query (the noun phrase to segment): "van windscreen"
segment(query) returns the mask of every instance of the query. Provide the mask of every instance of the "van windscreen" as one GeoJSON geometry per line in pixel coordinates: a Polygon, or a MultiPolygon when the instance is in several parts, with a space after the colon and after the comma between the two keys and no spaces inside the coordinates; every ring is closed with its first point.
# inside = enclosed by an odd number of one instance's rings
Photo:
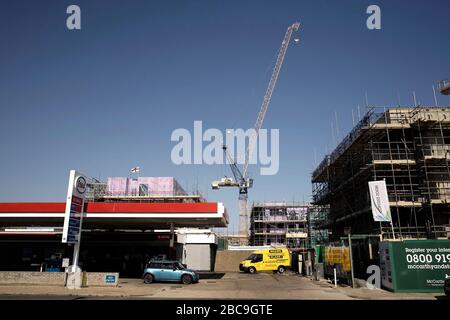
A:
{"type": "Polygon", "coordinates": [[[259,262],[263,260],[263,255],[261,254],[251,254],[247,259],[247,260],[251,260],[253,262],[259,262]]]}

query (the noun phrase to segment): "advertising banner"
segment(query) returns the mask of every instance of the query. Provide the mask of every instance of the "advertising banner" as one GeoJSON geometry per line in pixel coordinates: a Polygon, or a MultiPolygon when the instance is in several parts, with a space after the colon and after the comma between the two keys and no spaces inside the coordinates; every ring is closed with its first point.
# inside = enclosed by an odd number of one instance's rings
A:
{"type": "Polygon", "coordinates": [[[416,292],[443,292],[444,281],[446,277],[450,276],[450,240],[405,240],[400,242],[396,241],[380,242],[380,261],[382,286],[393,291],[416,292]]]}
{"type": "Polygon", "coordinates": [[[334,270],[335,268],[337,277],[341,283],[351,284],[351,269],[350,252],[349,247],[342,246],[336,247],[327,246],[324,248],[324,252],[323,259],[324,257],[323,266],[323,271],[325,276],[330,278],[334,278],[334,270]]]}
{"type": "Polygon", "coordinates": [[[82,224],[84,203],[85,194],[87,187],[87,180],[83,175],[73,170],[70,171],[68,189],[66,203],[65,215],[63,231],[62,242],[74,244],[79,242],[82,224]]]}
{"type": "Polygon", "coordinates": [[[379,181],[372,181],[368,182],[371,200],[371,204],[373,217],[374,221],[381,222],[385,221],[386,222],[390,222],[392,221],[387,190],[385,180],[379,181]]]}
{"type": "Polygon", "coordinates": [[[350,259],[349,248],[347,247],[325,247],[325,263],[331,266],[340,265],[343,271],[347,272],[351,272],[350,259]]]}

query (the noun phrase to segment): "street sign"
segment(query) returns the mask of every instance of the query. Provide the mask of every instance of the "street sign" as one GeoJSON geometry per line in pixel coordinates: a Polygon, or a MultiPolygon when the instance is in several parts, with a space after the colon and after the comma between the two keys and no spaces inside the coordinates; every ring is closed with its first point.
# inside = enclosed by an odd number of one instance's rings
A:
{"type": "Polygon", "coordinates": [[[64,258],[62,261],[62,267],[65,268],[69,267],[69,258],[64,258]]]}
{"type": "Polygon", "coordinates": [[[115,283],[116,281],[116,276],[114,275],[106,275],[105,278],[105,283],[115,283]]]}
{"type": "Polygon", "coordinates": [[[65,215],[62,242],[65,243],[75,244],[79,242],[81,233],[83,214],[84,200],[87,187],[87,180],[83,175],[71,169],[69,177],[69,182],[67,194],[65,215]]]}

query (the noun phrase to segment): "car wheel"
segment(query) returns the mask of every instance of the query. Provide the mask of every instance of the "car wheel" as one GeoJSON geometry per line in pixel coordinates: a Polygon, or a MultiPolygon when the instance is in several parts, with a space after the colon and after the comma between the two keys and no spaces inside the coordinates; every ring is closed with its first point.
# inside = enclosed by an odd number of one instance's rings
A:
{"type": "Polygon", "coordinates": [[[153,275],[149,274],[146,274],[144,277],[144,282],[145,284],[149,284],[153,282],[154,280],[154,279],[153,275]]]}
{"type": "Polygon", "coordinates": [[[248,270],[249,273],[252,274],[256,273],[256,269],[254,267],[250,267],[248,270]]]}
{"type": "Polygon", "coordinates": [[[284,266],[279,266],[277,271],[279,272],[277,273],[281,273],[280,274],[285,272],[285,270],[286,270],[284,266]]]}
{"type": "Polygon", "coordinates": [[[192,283],[192,277],[189,275],[186,274],[182,276],[181,281],[182,283],[187,285],[188,284],[192,283]]]}

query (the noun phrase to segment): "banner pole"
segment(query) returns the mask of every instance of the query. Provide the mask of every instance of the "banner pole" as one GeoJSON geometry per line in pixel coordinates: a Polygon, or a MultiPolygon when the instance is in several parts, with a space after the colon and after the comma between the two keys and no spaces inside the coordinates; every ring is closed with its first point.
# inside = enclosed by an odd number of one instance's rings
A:
{"type": "Polygon", "coordinates": [[[384,240],[383,239],[382,223],[380,220],[379,224],[380,228],[380,241],[384,240]]]}
{"type": "Polygon", "coordinates": [[[393,239],[395,240],[396,239],[395,236],[393,224],[392,219],[391,217],[391,221],[390,221],[393,234],[393,239]]]}
{"type": "Polygon", "coordinates": [[[349,248],[349,256],[350,260],[351,274],[352,288],[356,288],[355,283],[354,273],[353,264],[352,247],[351,235],[349,232],[348,236],[349,248]]]}

